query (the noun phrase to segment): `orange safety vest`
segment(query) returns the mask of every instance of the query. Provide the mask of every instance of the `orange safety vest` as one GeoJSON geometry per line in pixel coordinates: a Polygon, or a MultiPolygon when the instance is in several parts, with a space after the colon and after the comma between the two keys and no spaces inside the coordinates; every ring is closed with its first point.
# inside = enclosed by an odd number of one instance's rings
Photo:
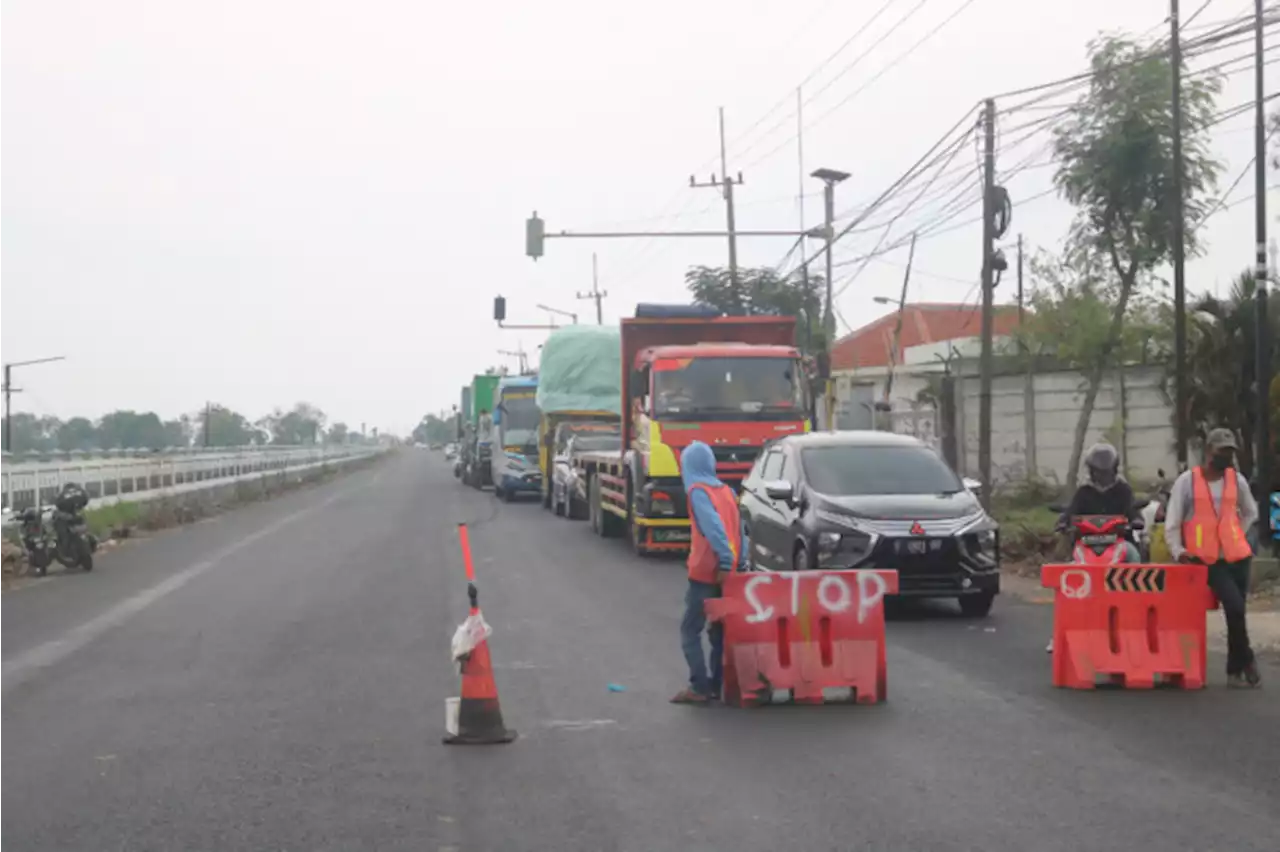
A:
{"type": "Polygon", "coordinates": [[[1242,561],[1253,555],[1241,526],[1237,509],[1238,491],[1238,479],[1235,469],[1229,468],[1223,473],[1223,488],[1219,511],[1215,512],[1208,484],[1201,467],[1192,468],[1193,503],[1191,516],[1182,524],[1183,543],[1186,551],[1207,565],[1222,561],[1233,563],[1242,561]]]}
{"type": "MultiPolygon", "coordinates": [[[[691,497],[693,490],[703,490],[710,498],[714,507],[724,526],[734,559],[733,568],[737,568],[741,538],[741,523],[736,495],[731,488],[722,484],[717,487],[712,487],[705,484],[696,484],[689,489],[691,497]]],[[[689,580],[716,585],[719,581],[717,555],[707,539],[698,528],[693,514],[690,509],[691,534],[690,551],[687,563],[689,580]]]]}

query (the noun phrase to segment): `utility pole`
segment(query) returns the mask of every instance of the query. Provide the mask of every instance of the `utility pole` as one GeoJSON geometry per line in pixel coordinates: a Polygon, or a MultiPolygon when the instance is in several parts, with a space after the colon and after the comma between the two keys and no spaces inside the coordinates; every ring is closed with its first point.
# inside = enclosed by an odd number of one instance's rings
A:
{"type": "Polygon", "coordinates": [[[13,391],[11,378],[12,372],[11,365],[7,363],[3,365],[3,392],[4,414],[3,448],[4,452],[12,452],[11,419],[11,395],[13,391]]]}
{"type": "Polygon", "coordinates": [[[1182,144],[1181,59],[1179,0],[1170,0],[1170,8],[1172,83],[1172,121],[1173,125],[1172,152],[1174,171],[1172,178],[1173,202],[1172,220],[1174,232],[1173,236],[1175,371],[1175,448],[1179,471],[1187,470],[1188,434],[1188,396],[1186,350],[1185,237],[1183,185],[1184,171],[1182,144]]]}
{"type": "MultiPolygon", "coordinates": [[[[832,252],[834,240],[834,197],[835,185],[849,178],[851,174],[832,169],[820,168],[810,174],[823,182],[824,210],[825,270],[824,342],[827,356],[827,372],[830,373],[831,358],[835,337],[835,323],[833,309],[833,256],[832,252]]],[[[835,412],[834,385],[829,375],[826,379],[826,405],[827,427],[831,432],[835,430],[835,412]]]]}
{"type": "Polygon", "coordinates": [[[16,392],[20,392],[22,388],[14,388],[12,384],[12,368],[47,363],[65,360],[65,356],[50,357],[3,364],[3,405],[4,409],[3,440],[3,452],[12,452],[11,413],[11,395],[16,392]]]}
{"type": "MultiPolygon", "coordinates": [[[[1028,480],[1033,479],[1038,475],[1037,438],[1033,356],[1026,348],[1025,341],[1019,341],[1025,361],[1024,388],[1024,420],[1026,447],[1026,469],[1028,480]]],[[[1024,259],[1023,236],[1019,233],[1017,241],[1017,296],[1019,323],[1019,330],[1023,330],[1025,319],[1024,270],[1024,259]]]]}
{"type": "MultiPolygon", "coordinates": [[[[803,136],[803,109],[802,88],[798,86],[796,90],[797,113],[798,203],[799,227],[801,232],[805,232],[805,182],[803,136]]],[[[809,300],[809,267],[807,257],[806,238],[802,236],[799,241],[803,290],[805,297],[805,352],[809,357],[813,357],[813,327],[812,318],[813,308],[809,300]]]]}
{"type": "Polygon", "coordinates": [[[587,293],[577,293],[576,298],[580,300],[587,299],[594,300],[596,308],[597,324],[602,326],[602,299],[608,296],[607,291],[600,291],[598,283],[598,274],[597,255],[593,251],[592,258],[592,290],[587,293]]]}
{"type": "Polygon", "coordinates": [[[910,245],[908,258],[900,298],[898,302],[898,312],[894,331],[889,371],[886,380],[883,400],[886,412],[891,410],[891,394],[894,377],[894,371],[900,356],[901,346],[901,335],[904,319],[905,306],[913,263],[917,234],[913,231],[910,245]]]}
{"type": "Polygon", "coordinates": [[[981,276],[982,299],[981,324],[979,435],[979,478],[982,484],[980,495],[984,508],[990,508],[993,485],[991,475],[993,338],[994,311],[993,300],[994,280],[995,200],[994,196],[995,176],[995,152],[994,147],[995,101],[987,98],[984,105],[983,122],[984,147],[983,164],[983,236],[981,276]]]}
{"type": "Polygon", "coordinates": [[[736,286],[738,282],[738,270],[736,240],[737,236],[733,190],[735,185],[741,185],[743,181],[740,171],[735,179],[727,173],[727,157],[725,135],[724,110],[722,106],[719,110],[719,127],[721,170],[720,180],[713,174],[707,183],[697,183],[694,177],[690,176],[690,188],[703,188],[710,187],[720,189],[726,203],[730,280],[736,286]]]}
{"type": "Polygon", "coordinates": [[[1255,274],[1256,326],[1255,372],[1257,388],[1257,443],[1254,486],[1258,505],[1264,509],[1259,518],[1259,542],[1266,531],[1270,492],[1273,488],[1272,453],[1273,448],[1270,424],[1270,391],[1272,376],[1270,325],[1268,319],[1268,272],[1266,210],[1266,171],[1268,159],[1266,148],[1266,120],[1264,108],[1263,0],[1255,0],[1255,181],[1256,270],[1255,274]]]}
{"type": "Polygon", "coordinates": [[[212,409],[211,402],[206,401],[203,435],[203,443],[205,448],[211,447],[211,417],[212,409]]]}

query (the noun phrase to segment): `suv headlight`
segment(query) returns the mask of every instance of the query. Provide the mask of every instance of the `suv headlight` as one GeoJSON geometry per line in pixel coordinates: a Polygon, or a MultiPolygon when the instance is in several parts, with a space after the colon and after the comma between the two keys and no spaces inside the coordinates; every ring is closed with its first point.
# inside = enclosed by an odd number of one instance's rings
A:
{"type": "Polygon", "coordinates": [[[985,563],[994,568],[998,562],[999,556],[999,527],[992,519],[988,518],[965,533],[961,539],[963,547],[969,554],[980,562],[985,563]]]}

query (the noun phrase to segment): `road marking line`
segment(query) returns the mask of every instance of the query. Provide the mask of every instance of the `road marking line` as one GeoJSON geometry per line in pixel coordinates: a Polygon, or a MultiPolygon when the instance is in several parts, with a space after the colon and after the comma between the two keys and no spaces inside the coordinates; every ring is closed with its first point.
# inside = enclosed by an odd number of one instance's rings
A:
{"type": "MultiPolygon", "coordinates": [[[[20,653],[2,663],[2,691],[6,692],[39,670],[54,665],[92,642],[109,630],[122,624],[137,613],[185,585],[236,552],[272,534],[302,518],[322,510],[338,500],[351,495],[351,489],[344,489],[321,502],[294,512],[220,550],[211,558],[195,563],[156,585],[134,595],[87,622],[72,629],[59,639],[49,641],[20,653]]],[[[363,490],[377,481],[376,477],[355,490],[363,490]]]]}

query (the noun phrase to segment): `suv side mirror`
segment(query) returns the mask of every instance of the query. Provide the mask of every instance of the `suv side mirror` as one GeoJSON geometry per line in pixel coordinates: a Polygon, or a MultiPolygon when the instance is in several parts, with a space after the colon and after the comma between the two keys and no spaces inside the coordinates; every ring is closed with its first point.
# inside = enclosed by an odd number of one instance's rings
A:
{"type": "Polygon", "coordinates": [[[764,483],[764,490],[767,496],[771,499],[791,503],[794,498],[794,492],[792,484],[788,481],[784,480],[773,480],[764,483]]]}

